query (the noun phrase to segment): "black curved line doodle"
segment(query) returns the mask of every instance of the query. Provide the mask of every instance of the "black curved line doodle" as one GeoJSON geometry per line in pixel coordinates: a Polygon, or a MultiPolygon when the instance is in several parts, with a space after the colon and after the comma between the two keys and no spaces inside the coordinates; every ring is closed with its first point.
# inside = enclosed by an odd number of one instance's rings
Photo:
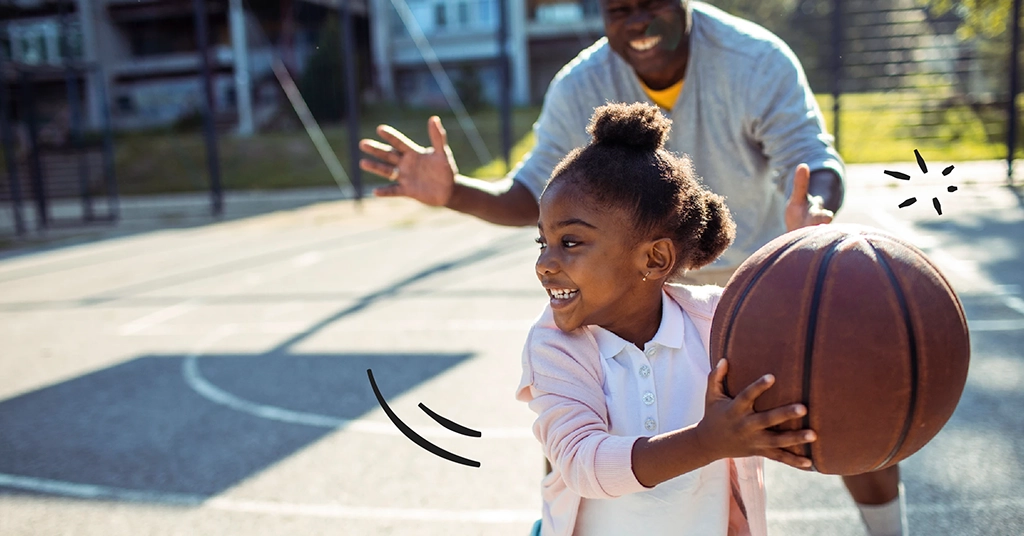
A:
{"type": "Polygon", "coordinates": [[[462,435],[473,437],[482,437],[482,433],[454,422],[434,412],[422,403],[419,403],[419,407],[429,416],[445,428],[462,435]]]}
{"type": "Polygon", "coordinates": [[[388,405],[382,395],[374,379],[371,369],[366,369],[370,383],[378,402],[389,418],[404,435],[422,448],[438,456],[453,462],[477,468],[481,466],[480,462],[463,457],[438,447],[415,432],[397,417],[388,405]]]}

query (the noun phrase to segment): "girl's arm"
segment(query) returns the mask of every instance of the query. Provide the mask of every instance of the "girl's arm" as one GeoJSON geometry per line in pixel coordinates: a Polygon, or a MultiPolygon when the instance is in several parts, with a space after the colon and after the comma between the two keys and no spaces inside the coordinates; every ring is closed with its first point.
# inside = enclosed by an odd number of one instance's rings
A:
{"type": "Polygon", "coordinates": [[[631,458],[634,445],[640,436],[618,436],[608,433],[608,423],[593,408],[573,398],[559,394],[543,392],[531,387],[531,399],[528,406],[538,415],[533,427],[534,433],[542,445],[544,453],[554,468],[560,472],[562,479],[570,490],[584,498],[604,499],[617,497],[646,489],[637,479],[633,472],[631,458]]]}
{"type": "Polygon", "coordinates": [[[768,375],[754,382],[733,399],[725,395],[722,383],[728,369],[727,360],[721,360],[709,376],[704,418],[696,425],[648,438],[638,438],[632,449],[632,467],[638,482],[649,488],[720,459],[753,456],[763,456],[800,469],[811,468],[810,459],[790,453],[782,448],[813,442],[817,438],[812,430],[773,432],[770,428],[807,414],[806,409],[801,403],[755,413],[753,406],[756,399],[774,384],[774,378],[768,375]]]}

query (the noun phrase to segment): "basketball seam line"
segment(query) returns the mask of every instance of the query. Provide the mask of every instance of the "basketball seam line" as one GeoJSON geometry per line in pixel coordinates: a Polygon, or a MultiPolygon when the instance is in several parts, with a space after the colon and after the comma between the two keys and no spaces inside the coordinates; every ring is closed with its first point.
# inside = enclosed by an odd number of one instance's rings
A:
{"type": "MultiPolygon", "coordinates": [[[[728,346],[738,312],[753,287],[767,269],[781,256],[806,236],[802,235],[787,243],[769,257],[766,260],[758,270],[751,278],[741,293],[731,311],[731,315],[728,319],[726,333],[723,340],[722,349],[723,354],[721,359],[726,359],[728,352],[728,346]]],[[[726,394],[729,394],[728,383],[728,377],[723,378],[723,389],[726,394]]]]}
{"type": "MultiPolygon", "coordinates": [[[[814,340],[816,333],[818,312],[826,274],[829,264],[839,248],[846,240],[840,240],[832,245],[821,261],[818,271],[808,317],[809,319],[807,328],[804,359],[802,393],[803,404],[808,408],[808,412],[802,419],[803,429],[810,429],[810,410],[811,372],[813,360],[814,340]]],[[[814,462],[811,443],[804,443],[803,449],[807,458],[811,460],[813,468],[814,462]]]]}
{"type": "Polygon", "coordinates": [[[899,283],[889,265],[882,254],[870,242],[866,241],[874,252],[891,283],[900,306],[907,333],[910,357],[910,399],[903,427],[895,445],[887,457],[873,470],[877,470],[887,464],[897,455],[908,435],[917,406],[919,367],[916,340],[905,296],[899,283]]]}

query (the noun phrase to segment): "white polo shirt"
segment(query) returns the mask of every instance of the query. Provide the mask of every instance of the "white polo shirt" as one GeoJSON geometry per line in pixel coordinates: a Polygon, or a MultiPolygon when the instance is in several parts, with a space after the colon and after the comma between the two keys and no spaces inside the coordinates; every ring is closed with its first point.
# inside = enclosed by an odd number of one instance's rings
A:
{"type": "MultiPolygon", "coordinates": [[[[590,326],[598,344],[605,379],[603,387],[609,413],[609,433],[621,436],[652,436],[693,425],[703,418],[705,393],[710,366],[709,356],[693,323],[675,301],[663,292],[661,324],[654,338],[646,344],[643,351],[613,333],[596,326],[590,326]]],[[[719,460],[707,466],[662,483],[649,490],[612,499],[582,499],[574,531],[575,536],[620,536],[625,534],[714,536],[727,534],[729,509],[729,486],[727,461],[719,460]]]]}

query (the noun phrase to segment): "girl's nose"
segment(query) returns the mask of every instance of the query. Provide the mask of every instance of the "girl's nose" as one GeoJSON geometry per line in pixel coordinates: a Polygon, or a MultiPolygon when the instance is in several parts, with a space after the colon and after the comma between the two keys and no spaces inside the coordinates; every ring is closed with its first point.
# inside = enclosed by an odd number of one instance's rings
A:
{"type": "Polygon", "coordinates": [[[549,253],[549,249],[541,250],[535,265],[536,273],[540,276],[557,272],[558,268],[557,262],[554,258],[554,256],[549,253]]]}

